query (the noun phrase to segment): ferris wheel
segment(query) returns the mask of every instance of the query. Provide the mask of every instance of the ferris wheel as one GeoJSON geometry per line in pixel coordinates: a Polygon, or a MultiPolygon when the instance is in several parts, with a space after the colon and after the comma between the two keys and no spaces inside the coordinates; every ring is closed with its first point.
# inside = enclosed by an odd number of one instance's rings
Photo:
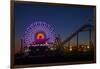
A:
{"type": "Polygon", "coordinates": [[[33,22],[29,27],[27,27],[26,31],[24,32],[24,38],[23,39],[24,39],[24,43],[26,46],[30,46],[31,43],[35,42],[37,40],[39,41],[39,40],[47,40],[48,43],[54,43],[55,40],[55,32],[54,31],[53,25],[52,26],[50,24],[47,24],[46,22],[42,22],[42,21],[35,21],[35,22],[33,22]],[[48,40],[47,39],[48,39],[48,40]]]}

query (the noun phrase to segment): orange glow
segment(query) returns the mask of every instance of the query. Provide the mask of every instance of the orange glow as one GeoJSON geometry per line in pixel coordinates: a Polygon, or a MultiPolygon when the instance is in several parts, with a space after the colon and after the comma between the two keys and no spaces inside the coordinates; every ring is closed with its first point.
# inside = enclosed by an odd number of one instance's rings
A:
{"type": "Polygon", "coordinates": [[[44,39],[44,34],[40,33],[38,33],[36,38],[39,39],[44,39]]]}

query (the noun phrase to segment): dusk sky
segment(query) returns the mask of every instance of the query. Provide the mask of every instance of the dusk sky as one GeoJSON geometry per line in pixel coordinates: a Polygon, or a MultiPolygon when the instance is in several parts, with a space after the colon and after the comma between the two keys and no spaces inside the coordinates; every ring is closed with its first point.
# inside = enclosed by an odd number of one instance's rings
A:
{"type": "MultiPolygon", "coordinates": [[[[79,6],[47,6],[35,4],[36,5],[32,4],[27,3],[29,4],[16,3],[14,8],[15,8],[14,12],[15,18],[15,36],[16,38],[20,38],[22,37],[24,32],[29,25],[30,27],[30,24],[36,21],[44,21],[49,24],[52,25],[54,25],[54,29],[55,33],[60,34],[62,38],[63,39],[64,39],[71,35],[71,33],[76,31],[78,29],[83,25],[87,23],[93,24],[91,23],[93,22],[88,21],[88,19],[92,20],[93,19],[94,11],[93,7],[79,6]]],[[[85,33],[85,36],[83,33],[82,37],[83,35],[82,39],[88,39],[87,36],[88,38],[88,34],[85,33]]]]}

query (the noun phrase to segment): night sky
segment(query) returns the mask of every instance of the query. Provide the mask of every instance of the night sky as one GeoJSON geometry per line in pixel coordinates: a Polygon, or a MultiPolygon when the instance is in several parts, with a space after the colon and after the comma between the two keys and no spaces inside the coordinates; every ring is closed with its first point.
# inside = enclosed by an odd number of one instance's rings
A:
{"type": "MultiPolygon", "coordinates": [[[[87,23],[92,24],[92,21],[88,21],[89,18],[89,20],[93,20],[94,7],[93,9],[93,7],[79,6],[47,6],[35,4],[31,4],[27,3],[29,4],[16,3],[14,7],[15,9],[14,8],[15,22],[15,37],[20,39],[23,36],[24,32],[29,25],[30,27],[30,24],[36,21],[44,21],[49,24],[51,25],[55,25],[54,26],[55,33],[60,34],[60,35],[62,38],[63,39],[64,39],[71,35],[72,32],[74,32],[83,25],[87,23]]],[[[85,40],[89,38],[87,38],[88,36],[89,35],[85,33],[84,35],[84,33],[81,35],[83,40],[84,38],[85,40]]]]}

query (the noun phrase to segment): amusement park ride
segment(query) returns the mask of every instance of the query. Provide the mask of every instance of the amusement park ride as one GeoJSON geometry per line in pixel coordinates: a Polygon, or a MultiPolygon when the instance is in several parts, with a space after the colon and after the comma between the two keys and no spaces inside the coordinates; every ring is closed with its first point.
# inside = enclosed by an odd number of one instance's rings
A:
{"type": "Polygon", "coordinates": [[[24,52],[26,54],[31,52],[31,54],[35,55],[33,54],[37,53],[38,56],[38,53],[36,52],[39,52],[42,54],[40,55],[44,55],[42,53],[45,52],[45,54],[47,50],[52,49],[51,47],[54,45],[55,40],[55,36],[54,29],[48,24],[44,22],[39,21],[32,23],[27,29],[25,32],[23,39],[21,41],[21,52],[24,52]],[[34,51],[35,53],[33,53],[34,51]]]}
{"type": "Polygon", "coordinates": [[[91,33],[95,30],[94,29],[93,25],[84,25],[81,27],[71,35],[67,38],[64,40],[61,39],[60,35],[55,35],[55,33],[53,27],[52,27],[48,24],[44,22],[37,21],[37,22],[32,23],[26,30],[22,39],[21,40],[21,44],[20,53],[15,54],[15,64],[19,65],[28,64],[48,63],[51,62],[49,63],[58,62],[63,62],[68,61],[66,62],[75,61],[87,61],[91,60],[89,61],[96,59],[94,58],[95,54],[94,53],[95,45],[92,40],[92,37],[90,36],[94,35],[91,33]],[[89,37],[88,44],[80,44],[79,40],[79,36],[80,32],[84,32],[87,31],[89,32],[89,37]],[[76,38],[76,45],[74,46],[71,45],[71,41],[75,36],[76,38]]]}
{"type": "Polygon", "coordinates": [[[26,29],[26,30],[24,34],[23,40],[22,38],[21,41],[21,53],[24,53],[26,55],[30,55],[30,54],[35,56],[36,55],[44,55],[49,52],[53,53],[53,55],[55,51],[58,55],[58,53],[62,55],[64,53],[66,52],[64,51],[73,52],[77,52],[75,51],[82,52],[86,52],[93,48],[93,44],[91,38],[91,33],[93,30],[93,26],[91,25],[84,25],[81,27],[79,29],[66,39],[62,41],[60,37],[61,36],[55,36],[55,33],[53,27],[52,27],[48,24],[45,22],[38,21],[33,23],[26,29]],[[80,32],[84,32],[85,31],[89,31],[89,44],[87,45],[80,45],[79,42],[79,34],[80,32]],[[76,40],[76,46],[71,46],[70,43],[71,39],[75,37],[75,36],[77,37],[76,40]],[[66,43],[68,44],[66,47],[66,43]]]}

